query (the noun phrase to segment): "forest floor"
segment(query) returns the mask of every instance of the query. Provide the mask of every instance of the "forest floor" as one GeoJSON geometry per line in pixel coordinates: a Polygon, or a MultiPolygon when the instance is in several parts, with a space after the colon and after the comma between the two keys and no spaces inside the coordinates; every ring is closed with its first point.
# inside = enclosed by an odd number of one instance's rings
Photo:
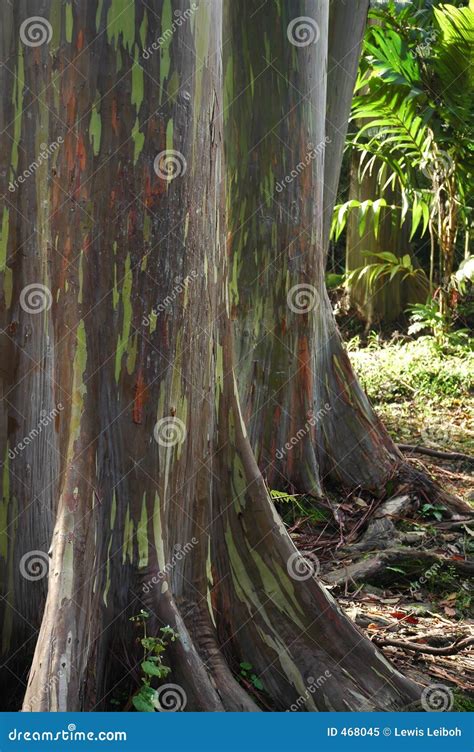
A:
{"type": "MultiPolygon", "coordinates": [[[[443,509],[427,497],[415,499],[398,488],[395,499],[376,500],[365,494],[351,494],[346,499],[328,494],[332,509],[317,509],[304,496],[277,500],[277,504],[299,550],[318,563],[320,577],[347,613],[401,671],[423,685],[441,684],[448,688],[453,710],[474,710],[474,599],[472,586],[474,543],[474,518],[450,519],[443,509]]],[[[400,444],[419,445],[443,452],[474,456],[473,401],[474,355],[462,349],[440,352],[429,337],[412,342],[382,343],[375,337],[362,349],[357,338],[348,344],[352,362],[365,389],[395,441],[400,444]]],[[[446,490],[474,505],[474,461],[467,458],[435,458],[412,451],[403,452],[414,466],[425,471],[446,490]]]]}

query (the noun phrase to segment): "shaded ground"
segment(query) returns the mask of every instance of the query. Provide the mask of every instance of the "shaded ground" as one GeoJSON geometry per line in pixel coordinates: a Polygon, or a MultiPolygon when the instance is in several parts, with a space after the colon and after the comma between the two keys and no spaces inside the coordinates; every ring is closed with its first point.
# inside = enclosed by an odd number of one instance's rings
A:
{"type": "MultiPolygon", "coordinates": [[[[309,567],[317,563],[321,578],[348,613],[399,669],[423,685],[441,684],[448,688],[453,710],[474,710],[474,604],[472,583],[474,571],[474,518],[453,519],[429,499],[403,493],[403,488],[395,498],[382,500],[354,493],[343,499],[336,494],[315,511],[313,501],[300,497],[280,497],[276,502],[299,550],[308,556],[309,567]]],[[[355,342],[349,344],[351,358],[366,390],[397,443],[419,445],[438,450],[474,455],[473,354],[463,350],[439,351],[427,337],[415,342],[397,342],[391,346],[372,341],[368,348],[358,349],[355,342]]],[[[412,464],[427,471],[447,490],[472,503],[474,499],[474,462],[468,459],[434,458],[408,451],[406,455],[412,464]]]]}

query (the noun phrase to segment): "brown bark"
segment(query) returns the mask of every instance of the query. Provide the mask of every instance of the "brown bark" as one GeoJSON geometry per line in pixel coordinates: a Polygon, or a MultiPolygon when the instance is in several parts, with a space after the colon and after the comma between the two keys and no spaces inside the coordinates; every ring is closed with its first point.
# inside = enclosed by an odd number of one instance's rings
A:
{"type": "MultiPolygon", "coordinates": [[[[371,407],[356,378],[342,344],[325,290],[324,273],[326,249],[324,218],[334,200],[334,170],[325,168],[325,159],[338,161],[337,176],[340,170],[341,148],[327,141],[333,133],[326,122],[328,5],[317,0],[281,1],[272,7],[273,19],[269,22],[269,10],[249,0],[242,7],[230,6],[228,23],[234,44],[227,48],[226,71],[226,150],[230,218],[231,296],[235,325],[238,374],[243,411],[257,460],[271,487],[293,487],[302,492],[321,494],[324,480],[331,479],[350,487],[361,486],[381,493],[402,458],[371,407]],[[290,42],[292,24],[300,17],[306,18],[307,36],[305,45],[296,37],[290,42]],[[232,57],[233,48],[247,51],[238,64],[232,57]],[[268,54],[261,55],[261,39],[268,54]],[[241,19],[252,16],[251,25],[241,19]],[[324,187],[325,171],[330,182],[324,187]]],[[[338,1],[331,5],[333,15],[330,85],[336,91],[339,76],[347,75],[336,63],[347,54],[347,35],[334,33],[345,14],[338,1]]],[[[330,96],[330,111],[335,123],[348,121],[350,102],[346,83],[337,102],[330,96]]],[[[358,38],[353,39],[354,50],[359,48],[364,26],[357,15],[358,38]]],[[[349,54],[352,80],[355,75],[354,58],[349,54]]]]}
{"type": "MultiPolygon", "coordinates": [[[[50,400],[57,387],[64,391],[64,407],[55,426],[59,468],[51,508],[54,518],[47,598],[23,704],[23,710],[105,710],[115,685],[140,663],[128,617],[144,607],[151,613],[150,633],[169,623],[180,636],[167,652],[171,681],[179,683],[187,698],[186,710],[257,710],[257,706],[234,677],[239,661],[249,660],[263,679],[271,705],[283,711],[304,694],[304,710],[401,709],[420,695],[418,687],[397,673],[339,609],[317,580],[290,566],[303,564],[273,507],[250,446],[242,418],[233,368],[233,345],[230,326],[222,198],[221,4],[203,3],[192,18],[177,25],[166,48],[138,58],[143,45],[149,47],[189,5],[159,0],[152,9],[138,0],[121,13],[112,3],[76,2],[70,9],[54,0],[50,18],[61,20],[48,47],[25,50],[36,77],[30,87],[39,104],[22,137],[35,146],[47,108],[49,139],[61,133],[65,139],[46,175],[30,177],[36,222],[46,201],[45,236],[40,246],[42,264],[34,267],[35,248],[8,263],[14,282],[12,305],[6,306],[6,319],[15,315],[22,285],[40,281],[51,290],[50,318],[30,312],[19,331],[30,325],[36,343],[51,338],[52,378],[47,382],[50,400]],[[51,87],[53,71],[40,63],[53,58],[59,74],[49,110],[41,97],[51,87]],[[306,690],[310,678],[324,674],[324,686],[315,696],[306,690]],[[174,149],[174,173],[169,172],[162,151],[174,149]]],[[[19,212],[14,215],[10,245],[25,220],[19,212]]],[[[22,184],[10,207],[26,200],[22,184]]],[[[21,338],[11,345],[20,352],[21,338]]]]}

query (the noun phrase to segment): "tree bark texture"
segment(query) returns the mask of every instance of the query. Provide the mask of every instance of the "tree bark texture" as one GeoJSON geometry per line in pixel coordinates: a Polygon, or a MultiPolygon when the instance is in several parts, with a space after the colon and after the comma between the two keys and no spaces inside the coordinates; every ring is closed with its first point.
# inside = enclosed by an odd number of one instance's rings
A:
{"type": "MultiPolygon", "coordinates": [[[[68,711],[107,709],[116,685],[141,663],[129,617],[145,607],[151,614],[150,633],[170,624],[180,636],[166,652],[172,680],[185,693],[186,710],[253,711],[260,709],[236,678],[240,661],[251,661],[274,708],[285,711],[303,695],[302,710],[388,710],[405,707],[420,696],[418,687],[397,673],[342,612],[305,565],[275,512],[253,454],[240,405],[235,375],[225,241],[221,42],[221,3],[205,0],[197,9],[182,0],[52,2],[47,19],[52,37],[37,47],[17,41],[10,50],[4,90],[13,92],[5,164],[9,182],[17,179],[37,156],[41,143],[61,143],[6,199],[8,214],[2,282],[3,341],[9,355],[3,377],[3,456],[7,455],[37,423],[39,412],[62,404],[53,420],[3,468],[2,584],[12,614],[2,623],[6,672],[21,682],[28,672],[16,661],[19,652],[28,663],[34,646],[22,710],[68,711]],[[32,552],[42,556],[50,573],[41,580],[17,559],[32,552]],[[325,676],[316,694],[306,690],[313,677],[325,676]],[[21,644],[17,632],[25,620],[30,638],[21,644]],[[24,292],[29,284],[38,287],[34,300],[24,292]]],[[[23,0],[8,13],[14,37],[33,5],[23,0]]],[[[299,352],[315,324],[299,317],[299,352]]],[[[351,378],[347,360],[337,355],[341,381],[351,378]]],[[[317,191],[320,216],[322,189],[308,171],[308,189],[317,191]]],[[[327,35],[327,14],[321,6],[321,36],[327,35]]],[[[295,258],[298,275],[314,267],[295,258]]],[[[324,115],[317,115],[318,132],[324,133],[324,115]]],[[[329,325],[325,317],[318,325],[324,333],[329,325]]],[[[307,114],[313,122],[313,104],[307,104],[307,114]]]]}
{"type": "MultiPolygon", "coordinates": [[[[359,486],[380,492],[402,459],[358,383],[344,349],[326,293],[324,277],[327,237],[323,219],[334,199],[334,185],[342,157],[336,125],[348,120],[350,105],[347,85],[342,86],[341,97],[327,96],[328,80],[334,92],[339,77],[334,66],[348,54],[347,34],[338,35],[334,29],[352,20],[353,9],[342,3],[333,3],[331,66],[327,77],[329,5],[325,0],[283,0],[261,7],[253,0],[227,5],[229,34],[233,42],[226,49],[226,155],[228,183],[229,242],[232,316],[235,324],[236,361],[243,412],[257,460],[272,487],[292,487],[301,492],[321,494],[323,482],[329,478],[352,488],[359,486]],[[325,161],[338,162],[338,168],[325,167],[325,161]]],[[[361,5],[357,3],[357,37],[352,40],[356,51],[362,39],[361,5]]]]}

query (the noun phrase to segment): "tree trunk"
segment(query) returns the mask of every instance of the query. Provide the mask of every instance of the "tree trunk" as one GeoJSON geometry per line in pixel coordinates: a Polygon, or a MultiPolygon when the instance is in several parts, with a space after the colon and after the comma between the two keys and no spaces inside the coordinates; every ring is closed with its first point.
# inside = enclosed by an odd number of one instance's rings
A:
{"type": "Polygon", "coordinates": [[[326,135],[329,139],[326,146],[324,165],[324,221],[323,246],[327,251],[334,208],[336,202],[344,149],[348,127],[348,115],[350,111],[369,6],[369,0],[352,0],[350,7],[350,22],[348,22],[346,3],[342,0],[330,0],[329,12],[328,62],[327,79],[326,135]]]}
{"type": "MultiPolygon", "coordinates": [[[[323,480],[328,477],[347,486],[381,491],[401,461],[401,456],[375,414],[356,379],[338,333],[325,288],[324,275],[327,234],[323,220],[334,200],[334,187],[324,190],[325,158],[338,161],[337,176],[343,152],[328,142],[326,119],[328,4],[320,0],[283,0],[260,9],[257,2],[247,0],[243,4],[229,6],[229,24],[233,42],[226,50],[244,50],[238,61],[229,53],[226,63],[226,141],[229,195],[232,314],[235,322],[236,355],[243,412],[257,460],[272,487],[294,487],[300,491],[321,494],[323,480]]],[[[340,99],[329,98],[334,123],[347,122],[350,106],[347,84],[340,99]]],[[[331,60],[343,59],[347,44],[346,36],[335,34],[333,20],[331,60]]],[[[343,3],[335,2],[330,7],[338,10],[338,23],[349,20],[343,3]]],[[[353,48],[359,48],[364,26],[357,24],[358,38],[352,38],[353,48]]],[[[333,91],[338,89],[334,70],[329,77],[333,91]]],[[[334,186],[334,169],[328,167],[329,185],[334,186]]]]}
{"type": "MultiPolygon", "coordinates": [[[[48,315],[30,312],[20,319],[12,345],[17,359],[28,326],[31,340],[50,343],[51,375],[44,388],[52,405],[59,390],[64,406],[54,428],[59,467],[51,508],[55,516],[46,604],[23,705],[23,710],[105,710],[115,685],[140,663],[128,617],[145,607],[151,612],[150,635],[169,623],[180,635],[165,656],[188,710],[258,710],[235,676],[239,661],[249,660],[263,680],[269,702],[277,709],[336,710],[399,710],[419,697],[418,687],[398,674],[338,608],[334,601],[308,572],[274,510],[250,448],[240,410],[232,364],[233,347],[229,317],[222,195],[221,4],[203,2],[197,11],[177,0],[127,4],[78,2],[71,6],[52,0],[50,20],[54,28],[51,44],[23,50],[33,77],[29,95],[36,100],[25,136],[31,143],[63,137],[47,175],[31,175],[12,200],[14,239],[27,222],[17,208],[30,190],[35,199],[28,210],[43,233],[6,264],[13,279],[12,301],[5,314],[14,321],[24,284],[44,284],[51,293],[48,315]],[[151,46],[172,27],[173,33],[158,50],[151,46]],[[310,689],[315,677],[324,677],[316,693],[310,689]]],[[[23,514],[30,496],[21,490],[17,505],[23,514]]],[[[40,529],[28,544],[39,548],[40,529]]],[[[38,477],[32,494],[42,490],[38,477]]]]}
{"type": "Polygon", "coordinates": [[[3,596],[0,600],[0,656],[9,658],[8,669],[4,674],[6,697],[10,697],[25,675],[28,663],[24,656],[31,655],[46,596],[47,551],[50,543],[58,485],[60,457],[55,426],[65,396],[54,378],[51,334],[52,316],[46,305],[36,316],[26,313],[30,303],[34,308],[38,303],[34,290],[26,291],[24,302],[20,306],[20,291],[33,281],[39,283],[47,281],[47,249],[51,242],[50,209],[45,203],[48,169],[45,163],[38,165],[35,176],[15,184],[14,179],[28,169],[55,126],[49,108],[53,92],[42,92],[42,83],[52,78],[52,62],[49,57],[39,58],[35,49],[30,55],[24,55],[18,31],[22,19],[27,16],[25,3],[2,5],[2,31],[0,35],[0,86],[2,101],[0,112],[0,190],[4,200],[1,221],[0,264],[0,448],[2,487],[0,506],[0,578],[3,596]]]}
{"type": "MultiPolygon", "coordinates": [[[[362,235],[359,229],[360,212],[357,208],[350,210],[347,224],[346,247],[346,272],[350,272],[372,263],[383,263],[378,257],[364,255],[368,253],[390,252],[400,258],[410,252],[408,222],[400,228],[398,212],[387,207],[380,210],[379,226],[376,234],[373,216],[370,211],[366,216],[365,226],[362,235]]],[[[403,279],[399,273],[391,281],[385,276],[377,281],[374,288],[369,288],[366,276],[351,282],[349,292],[351,302],[369,326],[374,322],[395,322],[409,305],[426,301],[429,291],[428,284],[419,277],[403,279]]],[[[359,156],[355,151],[351,159],[351,170],[349,198],[362,202],[368,199],[373,200],[381,196],[377,183],[376,173],[380,165],[376,165],[370,173],[367,171],[361,181],[358,174],[359,156]]],[[[398,191],[387,188],[383,195],[389,205],[401,206],[401,198],[398,191]]]]}

